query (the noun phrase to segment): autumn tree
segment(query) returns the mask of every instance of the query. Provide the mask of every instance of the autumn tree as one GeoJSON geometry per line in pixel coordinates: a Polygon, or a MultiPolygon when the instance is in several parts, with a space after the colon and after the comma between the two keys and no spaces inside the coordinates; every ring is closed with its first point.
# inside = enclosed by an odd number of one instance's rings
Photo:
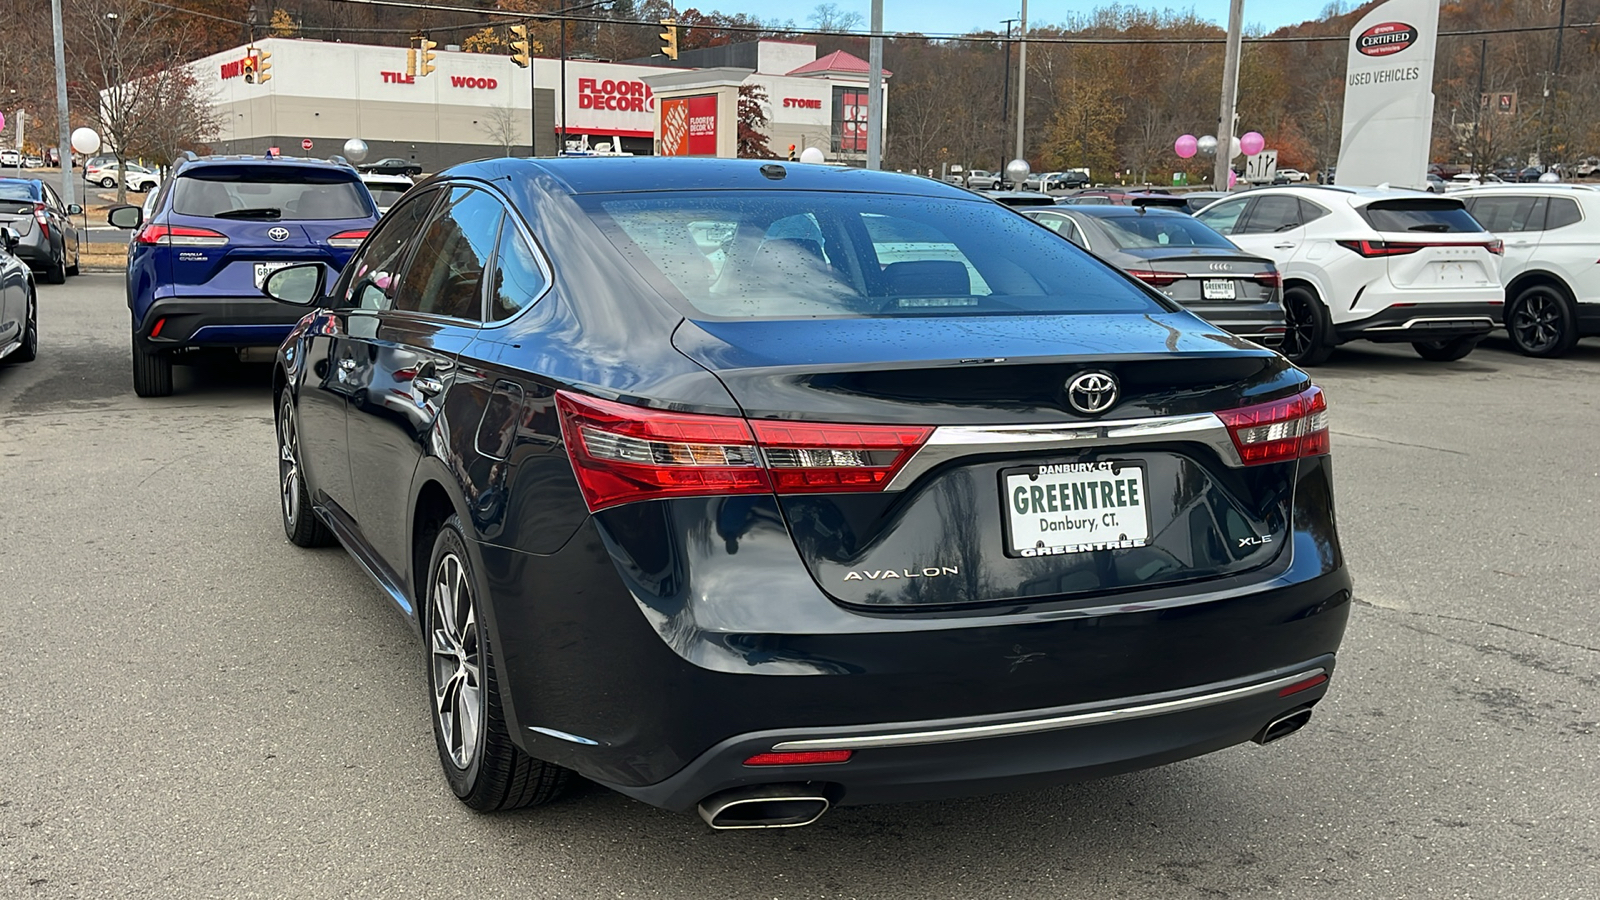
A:
{"type": "Polygon", "coordinates": [[[757,84],[744,84],[739,87],[737,109],[737,157],[744,158],[773,159],[777,157],[768,147],[766,129],[768,125],[768,118],[766,113],[767,95],[757,84]]]}

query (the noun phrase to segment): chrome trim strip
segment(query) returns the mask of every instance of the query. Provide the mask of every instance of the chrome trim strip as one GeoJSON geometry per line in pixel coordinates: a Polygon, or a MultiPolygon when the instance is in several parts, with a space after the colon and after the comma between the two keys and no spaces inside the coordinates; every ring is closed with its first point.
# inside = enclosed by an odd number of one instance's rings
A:
{"type": "Polygon", "coordinates": [[[1028,425],[964,426],[938,426],[928,440],[885,487],[889,491],[902,490],[928,471],[952,459],[984,452],[1056,451],[1113,444],[1126,445],[1180,440],[1202,443],[1214,450],[1227,466],[1238,467],[1243,465],[1226,427],[1213,412],[1178,416],[1136,419],[1028,425]]]}
{"type": "Polygon", "coordinates": [[[543,735],[561,740],[588,746],[599,746],[599,742],[591,739],[548,728],[536,726],[528,726],[528,730],[543,735]]]}
{"type": "Polygon", "coordinates": [[[1491,328],[1495,327],[1493,317],[1485,316],[1439,316],[1437,317],[1414,317],[1399,325],[1375,326],[1363,329],[1368,332],[1375,331],[1403,331],[1411,329],[1419,323],[1432,322],[1438,322],[1456,324],[1486,324],[1491,328]]]}
{"type": "Polygon", "coordinates": [[[1129,720],[1193,710],[1275,691],[1327,672],[1321,666],[1266,682],[1188,697],[1127,707],[1119,707],[1051,717],[997,724],[891,734],[785,741],[773,744],[772,751],[781,752],[887,748],[957,742],[1014,736],[1129,720]]]}

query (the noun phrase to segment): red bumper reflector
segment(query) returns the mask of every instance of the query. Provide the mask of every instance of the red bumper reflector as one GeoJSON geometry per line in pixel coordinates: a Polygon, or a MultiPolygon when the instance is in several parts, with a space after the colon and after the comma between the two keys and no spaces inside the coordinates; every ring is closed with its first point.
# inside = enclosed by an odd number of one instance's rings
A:
{"type": "Polygon", "coordinates": [[[828,750],[823,751],[770,752],[758,754],[748,758],[743,763],[748,766],[803,765],[841,763],[848,761],[853,755],[853,750],[828,750]]]}
{"type": "Polygon", "coordinates": [[[158,319],[149,336],[154,337],[158,337],[165,323],[165,317],[158,319]]]}
{"type": "Polygon", "coordinates": [[[1279,697],[1286,697],[1304,691],[1322,684],[1329,680],[1328,675],[1320,673],[1283,688],[1279,692],[1279,697]]]}

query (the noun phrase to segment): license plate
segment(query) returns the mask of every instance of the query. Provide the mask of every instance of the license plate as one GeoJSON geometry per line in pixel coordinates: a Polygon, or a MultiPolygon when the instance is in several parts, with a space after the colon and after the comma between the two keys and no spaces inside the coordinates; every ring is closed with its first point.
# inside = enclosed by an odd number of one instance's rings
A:
{"type": "Polygon", "coordinates": [[[1099,462],[1055,464],[1004,470],[1002,476],[1003,501],[1006,509],[1006,553],[1011,556],[1031,557],[1146,546],[1150,530],[1144,466],[1128,461],[1103,461],[1099,462]]]}
{"type": "Polygon", "coordinates": [[[289,262],[273,262],[269,263],[254,263],[254,279],[255,287],[259,289],[263,286],[266,279],[272,272],[292,264],[289,262]]]}
{"type": "Polygon", "coordinates": [[[1203,281],[1202,287],[1203,291],[1203,298],[1209,300],[1229,300],[1236,299],[1236,286],[1234,281],[1228,280],[1207,279],[1203,281]]]}

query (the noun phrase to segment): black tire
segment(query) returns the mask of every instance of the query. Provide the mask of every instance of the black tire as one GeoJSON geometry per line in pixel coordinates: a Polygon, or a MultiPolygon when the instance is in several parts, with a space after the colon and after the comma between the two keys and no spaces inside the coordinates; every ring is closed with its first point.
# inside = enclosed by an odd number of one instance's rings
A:
{"type": "Polygon", "coordinates": [[[75,277],[81,275],[81,247],[74,255],[72,264],[65,268],[65,274],[69,277],[75,277]]]}
{"type": "Polygon", "coordinates": [[[323,547],[333,543],[333,534],[314,512],[298,457],[298,425],[293,395],[286,389],[281,392],[277,422],[277,441],[280,469],[280,512],[286,536],[291,543],[304,548],[323,547]]]}
{"type": "Polygon", "coordinates": [[[171,395],[173,390],[171,357],[162,352],[145,350],[136,338],[132,345],[133,383],[135,394],[140,397],[162,397],[171,395]]]}
{"type": "Polygon", "coordinates": [[[1574,347],[1579,338],[1573,306],[1564,292],[1554,286],[1536,285],[1524,290],[1515,297],[1509,305],[1505,315],[1506,328],[1513,344],[1526,356],[1542,358],[1555,358],[1566,354],[1574,347]]]}
{"type": "Polygon", "coordinates": [[[37,315],[37,294],[30,291],[27,314],[25,319],[22,344],[14,351],[0,362],[6,364],[31,362],[37,358],[38,340],[37,315]]]}
{"type": "Polygon", "coordinates": [[[52,284],[64,284],[67,276],[63,247],[62,255],[52,258],[44,274],[45,282],[52,284]]]}
{"type": "Polygon", "coordinates": [[[526,755],[510,739],[498,691],[494,661],[487,628],[482,628],[477,584],[458,518],[452,514],[433,535],[426,582],[423,637],[427,658],[427,678],[433,728],[444,774],[454,794],[468,806],[482,812],[519,808],[546,803],[558,797],[570,779],[571,771],[526,755]],[[476,734],[470,721],[461,728],[467,709],[476,709],[476,734]]]}
{"type": "Polygon", "coordinates": [[[1322,303],[1310,289],[1296,286],[1284,291],[1284,301],[1286,332],[1279,352],[1296,365],[1302,367],[1319,365],[1327,360],[1334,348],[1328,314],[1322,303]]]}
{"type": "Polygon", "coordinates": [[[1444,340],[1412,342],[1413,348],[1418,355],[1427,360],[1441,362],[1456,361],[1466,357],[1484,338],[1480,335],[1476,335],[1444,340]]]}

